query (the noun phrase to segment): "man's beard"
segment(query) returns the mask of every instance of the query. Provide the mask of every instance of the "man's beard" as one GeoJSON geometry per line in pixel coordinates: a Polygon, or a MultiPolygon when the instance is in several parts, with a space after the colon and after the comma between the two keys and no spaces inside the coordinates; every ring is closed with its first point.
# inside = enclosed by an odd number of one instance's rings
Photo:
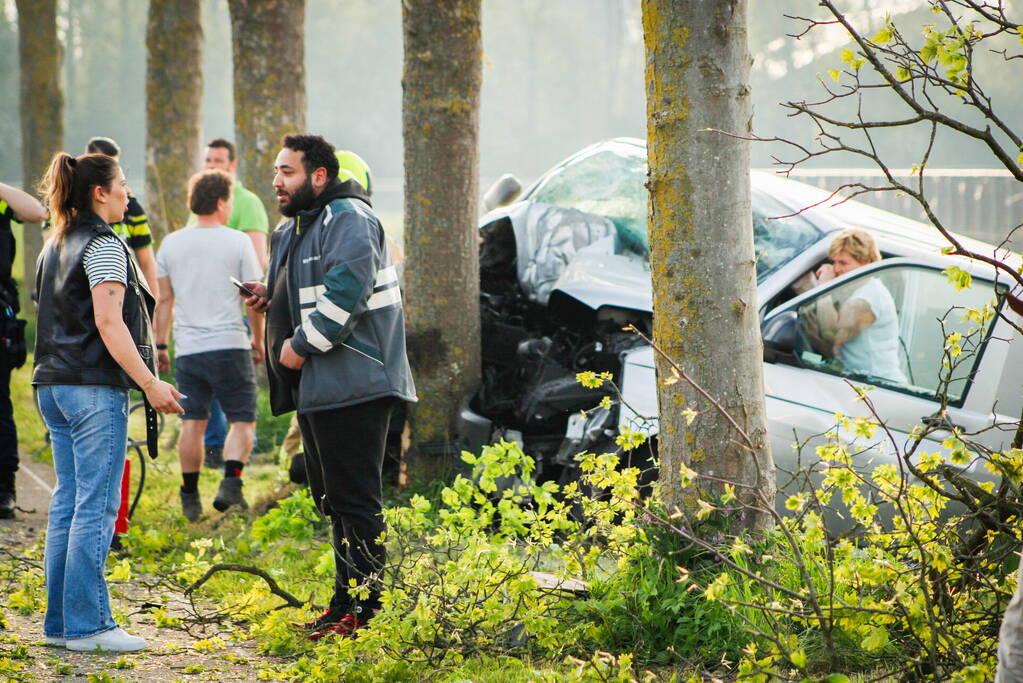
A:
{"type": "Polygon", "coordinates": [[[310,178],[307,177],[306,181],[292,194],[289,202],[279,202],[279,212],[286,217],[293,217],[299,213],[311,207],[316,197],[310,178]]]}

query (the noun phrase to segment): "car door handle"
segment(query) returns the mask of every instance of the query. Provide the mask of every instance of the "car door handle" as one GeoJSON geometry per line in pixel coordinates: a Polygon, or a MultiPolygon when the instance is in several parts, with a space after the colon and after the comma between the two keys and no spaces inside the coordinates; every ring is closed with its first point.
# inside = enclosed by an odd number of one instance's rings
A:
{"type": "Polygon", "coordinates": [[[947,416],[939,413],[921,418],[921,422],[928,427],[938,429],[943,429],[948,431],[957,430],[961,432],[964,431],[962,427],[950,421],[947,416]]]}

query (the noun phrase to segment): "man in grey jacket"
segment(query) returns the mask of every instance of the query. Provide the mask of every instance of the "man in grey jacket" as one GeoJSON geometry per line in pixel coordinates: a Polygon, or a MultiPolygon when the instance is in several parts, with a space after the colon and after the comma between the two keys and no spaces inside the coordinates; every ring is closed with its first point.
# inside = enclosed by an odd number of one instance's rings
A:
{"type": "Polygon", "coordinates": [[[331,521],[336,567],[334,594],[327,612],[305,626],[314,640],[330,634],[348,635],[365,623],[379,605],[379,590],[373,576],[385,563],[385,549],[378,540],[385,527],[382,519],[381,471],[390,416],[396,402],[417,400],[406,353],[403,310],[396,269],[390,258],[384,233],[363,189],[356,181],[340,182],[333,146],[318,135],[287,135],[276,160],[274,183],[281,213],[288,218],[271,236],[267,283],[244,283],[257,295],[246,298],[249,305],[266,312],[267,367],[272,411],[277,415],[296,409],[305,446],[310,489],[321,512],[331,521]],[[369,597],[361,601],[348,593],[350,579],[369,584],[369,597]]]}

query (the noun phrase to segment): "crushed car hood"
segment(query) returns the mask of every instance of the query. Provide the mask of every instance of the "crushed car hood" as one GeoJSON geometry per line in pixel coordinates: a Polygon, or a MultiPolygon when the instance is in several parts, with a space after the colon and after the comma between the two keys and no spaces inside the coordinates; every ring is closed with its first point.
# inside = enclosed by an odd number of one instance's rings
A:
{"type": "Polygon", "coordinates": [[[653,311],[650,272],[645,256],[622,248],[617,230],[613,222],[606,217],[544,203],[522,202],[500,212],[493,212],[483,221],[484,225],[502,218],[510,220],[515,239],[517,279],[522,290],[531,301],[547,306],[552,292],[559,291],[594,309],[604,306],[622,307],[648,312],[653,311]]]}
{"type": "Polygon", "coordinates": [[[569,263],[555,285],[554,290],[562,292],[594,309],[606,306],[625,308],[648,312],[652,312],[652,297],[650,272],[644,257],[628,252],[623,254],[591,252],[583,250],[569,263]]]}
{"type": "Polygon", "coordinates": [[[567,267],[582,249],[614,234],[615,226],[609,219],[577,210],[540,203],[523,202],[513,207],[506,215],[511,221],[515,237],[517,253],[517,272],[519,283],[527,297],[534,302],[546,305],[551,292],[567,267]]]}

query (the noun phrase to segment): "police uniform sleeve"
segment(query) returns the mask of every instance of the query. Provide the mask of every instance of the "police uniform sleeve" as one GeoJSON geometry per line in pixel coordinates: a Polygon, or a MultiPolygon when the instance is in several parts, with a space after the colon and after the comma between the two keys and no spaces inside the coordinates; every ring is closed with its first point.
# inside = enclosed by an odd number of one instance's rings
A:
{"type": "Polygon", "coordinates": [[[124,235],[127,245],[133,250],[139,250],[154,243],[147,216],[143,207],[134,196],[129,196],[128,207],[122,221],[124,225],[124,235]]]}

